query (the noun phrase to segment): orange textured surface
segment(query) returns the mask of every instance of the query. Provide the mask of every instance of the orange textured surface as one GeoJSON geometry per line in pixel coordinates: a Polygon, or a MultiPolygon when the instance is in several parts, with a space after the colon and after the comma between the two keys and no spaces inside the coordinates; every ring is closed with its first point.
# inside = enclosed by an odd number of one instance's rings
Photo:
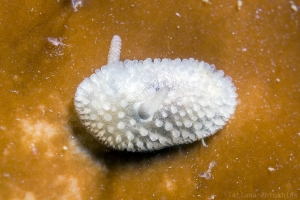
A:
{"type": "Polygon", "coordinates": [[[300,55],[300,0],[291,1],[279,0],[274,1],[244,0],[240,10],[237,9],[237,0],[211,0],[207,3],[199,0],[183,1],[103,1],[89,0],[75,13],[69,1],[26,1],[17,0],[13,1],[2,1],[0,11],[0,62],[1,66],[0,71],[0,199],[207,199],[229,199],[236,198],[253,199],[300,199],[300,55]],[[84,130],[74,112],[73,101],[75,91],[81,81],[107,62],[107,56],[111,39],[114,34],[119,34],[123,41],[121,59],[170,58],[193,58],[214,64],[232,78],[237,90],[239,102],[234,116],[222,130],[206,140],[208,147],[203,147],[200,142],[151,153],[131,153],[111,151],[100,145],[84,130]],[[216,163],[209,172],[209,163],[216,163]],[[208,179],[200,177],[209,173],[208,179]]]}

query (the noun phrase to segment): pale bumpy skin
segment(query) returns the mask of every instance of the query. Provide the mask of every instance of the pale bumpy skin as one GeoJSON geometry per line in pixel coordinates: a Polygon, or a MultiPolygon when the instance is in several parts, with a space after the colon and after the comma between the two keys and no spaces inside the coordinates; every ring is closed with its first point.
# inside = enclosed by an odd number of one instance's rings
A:
{"type": "Polygon", "coordinates": [[[237,102],[236,89],[230,77],[224,75],[223,70],[218,70],[212,65],[192,59],[153,59],[147,59],[143,61],[131,60],[119,61],[121,44],[121,40],[118,36],[114,36],[111,46],[108,64],[104,66],[82,82],[78,87],[75,96],[75,107],[83,124],[97,139],[113,149],[132,151],[152,151],[175,145],[193,142],[208,137],[224,126],[234,112],[237,102]]]}

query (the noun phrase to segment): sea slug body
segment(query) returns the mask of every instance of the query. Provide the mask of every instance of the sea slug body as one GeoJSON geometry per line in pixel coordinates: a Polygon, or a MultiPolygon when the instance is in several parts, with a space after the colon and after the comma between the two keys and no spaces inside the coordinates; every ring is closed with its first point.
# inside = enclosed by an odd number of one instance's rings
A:
{"type": "Polygon", "coordinates": [[[207,137],[215,133],[224,126],[234,112],[237,102],[236,89],[230,77],[224,75],[223,70],[216,70],[214,66],[194,59],[148,59],[142,61],[134,60],[120,61],[121,38],[115,34],[112,40],[108,58],[108,64],[97,70],[92,75],[81,82],[77,89],[74,102],[76,110],[83,124],[92,135],[107,146],[114,149],[140,152],[158,150],[166,147],[193,142],[207,137]]]}

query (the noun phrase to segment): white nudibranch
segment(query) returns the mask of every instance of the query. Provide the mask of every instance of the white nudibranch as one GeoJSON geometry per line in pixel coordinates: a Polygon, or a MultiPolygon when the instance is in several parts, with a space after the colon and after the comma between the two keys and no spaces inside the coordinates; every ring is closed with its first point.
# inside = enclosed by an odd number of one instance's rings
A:
{"type": "Polygon", "coordinates": [[[77,89],[75,96],[75,108],[83,124],[92,135],[107,146],[114,149],[132,151],[152,151],[176,145],[202,140],[207,137],[215,133],[224,126],[234,112],[237,102],[236,89],[230,77],[224,75],[223,70],[216,70],[214,66],[204,62],[193,59],[162,59],[130,60],[120,61],[121,38],[115,34],[112,40],[108,58],[108,64],[97,70],[88,78],[84,79],[77,89]]]}

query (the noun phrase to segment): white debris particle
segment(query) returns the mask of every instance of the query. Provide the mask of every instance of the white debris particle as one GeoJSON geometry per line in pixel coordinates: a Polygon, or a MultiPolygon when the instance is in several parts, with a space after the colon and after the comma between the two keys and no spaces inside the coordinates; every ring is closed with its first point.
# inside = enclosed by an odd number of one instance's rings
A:
{"type": "Polygon", "coordinates": [[[275,171],[275,168],[271,167],[268,167],[268,170],[271,172],[275,171]]]}
{"type": "Polygon", "coordinates": [[[66,46],[63,42],[62,44],[62,40],[60,37],[59,40],[57,38],[49,37],[46,39],[52,44],[55,46],[60,46],[58,45],[65,46],[66,46]]]}
{"type": "Polygon", "coordinates": [[[208,199],[208,200],[212,200],[215,199],[216,195],[211,195],[208,199]]]}
{"type": "Polygon", "coordinates": [[[68,147],[67,146],[63,146],[63,150],[68,150],[68,147]]]}
{"type": "Polygon", "coordinates": [[[176,14],[176,16],[180,17],[182,16],[178,13],[174,13],[176,14]]]}
{"type": "Polygon", "coordinates": [[[199,177],[204,178],[208,180],[210,180],[212,177],[211,170],[216,164],[215,160],[214,162],[213,160],[209,165],[209,167],[207,171],[203,173],[201,173],[200,172],[199,177]]]}
{"type": "Polygon", "coordinates": [[[208,4],[212,3],[208,0],[201,0],[205,3],[210,3],[208,4]]]}
{"type": "Polygon", "coordinates": [[[247,48],[242,48],[242,52],[246,52],[247,50],[247,48]]]}
{"type": "Polygon", "coordinates": [[[298,11],[298,8],[296,4],[292,1],[290,1],[291,7],[292,10],[296,12],[298,11]]]}
{"type": "Polygon", "coordinates": [[[278,78],[275,79],[277,80],[275,81],[280,82],[280,79],[278,78]]]}
{"type": "Polygon", "coordinates": [[[11,90],[9,91],[16,94],[20,93],[16,90],[11,90]]]}
{"type": "Polygon", "coordinates": [[[300,132],[298,134],[300,137],[300,132]]]}
{"type": "Polygon", "coordinates": [[[81,7],[83,6],[83,0],[71,0],[72,6],[74,10],[74,12],[75,12],[79,11],[77,9],[78,6],[81,7]]]}
{"type": "Polygon", "coordinates": [[[237,9],[240,10],[241,10],[242,4],[242,0],[238,0],[237,3],[237,9]]]}

